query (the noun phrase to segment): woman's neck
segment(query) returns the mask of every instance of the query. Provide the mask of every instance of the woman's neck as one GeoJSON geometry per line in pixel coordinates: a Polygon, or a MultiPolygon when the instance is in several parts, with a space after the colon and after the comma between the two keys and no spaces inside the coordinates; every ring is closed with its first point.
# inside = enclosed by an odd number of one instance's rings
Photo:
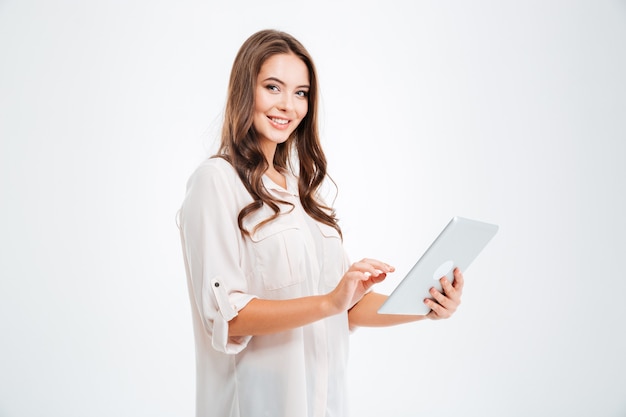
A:
{"type": "Polygon", "coordinates": [[[285,175],[278,170],[272,165],[266,170],[265,175],[267,175],[273,182],[282,187],[285,189],[287,188],[286,179],[285,175]]]}

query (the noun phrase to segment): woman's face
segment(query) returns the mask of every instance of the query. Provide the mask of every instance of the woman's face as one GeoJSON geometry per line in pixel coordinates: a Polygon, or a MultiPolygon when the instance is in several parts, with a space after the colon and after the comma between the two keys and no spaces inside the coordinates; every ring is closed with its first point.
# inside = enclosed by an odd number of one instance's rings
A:
{"type": "Polygon", "coordinates": [[[306,115],[308,110],[309,76],[308,68],[302,60],[293,54],[277,54],[267,59],[263,64],[257,78],[253,123],[257,135],[266,156],[273,156],[277,144],[285,142],[306,115]]]}

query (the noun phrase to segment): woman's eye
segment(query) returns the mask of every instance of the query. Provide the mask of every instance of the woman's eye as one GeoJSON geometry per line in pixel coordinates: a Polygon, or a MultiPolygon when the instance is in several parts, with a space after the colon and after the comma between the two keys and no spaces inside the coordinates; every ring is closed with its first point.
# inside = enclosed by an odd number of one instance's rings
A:
{"type": "Polygon", "coordinates": [[[278,86],[274,85],[267,85],[266,88],[271,91],[275,91],[275,92],[279,91],[279,90],[278,86]]]}
{"type": "Polygon", "coordinates": [[[304,91],[302,90],[297,92],[296,91],[296,95],[299,97],[300,97],[304,98],[308,96],[308,91],[304,91]]]}

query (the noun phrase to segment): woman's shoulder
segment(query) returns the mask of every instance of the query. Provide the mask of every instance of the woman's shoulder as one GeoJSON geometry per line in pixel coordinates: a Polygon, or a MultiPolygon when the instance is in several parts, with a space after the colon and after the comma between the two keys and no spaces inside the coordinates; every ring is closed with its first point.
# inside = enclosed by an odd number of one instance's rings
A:
{"type": "Polygon", "coordinates": [[[219,157],[211,157],[206,159],[199,164],[191,175],[188,182],[188,187],[197,182],[204,183],[210,182],[213,183],[221,183],[231,185],[234,183],[239,182],[238,176],[233,166],[223,158],[219,157]]]}
{"type": "Polygon", "coordinates": [[[228,161],[220,157],[214,156],[206,159],[199,164],[192,175],[193,176],[213,176],[217,175],[229,177],[236,177],[237,174],[234,168],[228,161]]]}

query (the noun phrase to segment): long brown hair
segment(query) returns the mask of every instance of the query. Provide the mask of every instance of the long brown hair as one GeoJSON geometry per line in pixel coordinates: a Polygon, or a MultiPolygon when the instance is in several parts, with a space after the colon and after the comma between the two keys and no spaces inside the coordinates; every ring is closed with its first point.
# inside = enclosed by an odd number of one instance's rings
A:
{"type": "Polygon", "coordinates": [[[259,209],[265,204],[273,210],[274,214],[254,227],[255,230],[280,216],[280,204],[292,205],[285,201],[276,199],[270,195],[263,185],[262,176],[268,168],[268,164],[261,149],[253,124],[253,114],[257,77],[264,62],[274,55],[292,53],[301,59],[308,68],[309,76],[308,110],[306,115],[292,134],[285,142],[277,145],[273,163],[276,167],[293,171],[298,170],[298,189],[301,202],[305,210],[312,218],[336,229],[341,237],[341,232],[334,210],[319,201],[318,192],[327,175],[327,161],[319,140],[317,113],[318,89],[316,71],[311,57],[302,44],[289,34],[274,30],[262,30],[252,35],[244,42],[234,60],[229,83],[220,148],[215,156],[224,158],[232,164],[254,201],[242,209],[238,216],[238,226],[244,236],[251,234],[243,225],[244,218],[259,209]]]}

